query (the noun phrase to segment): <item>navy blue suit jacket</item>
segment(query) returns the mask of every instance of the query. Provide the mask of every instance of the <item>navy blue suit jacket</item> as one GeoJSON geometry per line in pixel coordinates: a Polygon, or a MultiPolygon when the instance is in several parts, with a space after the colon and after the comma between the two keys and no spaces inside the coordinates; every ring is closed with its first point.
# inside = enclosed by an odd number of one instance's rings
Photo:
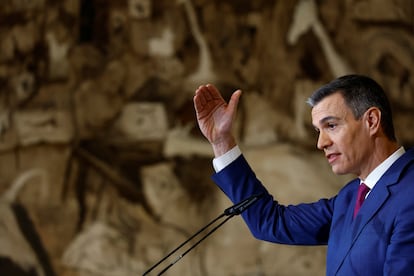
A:
{"type": "Polygon", "coordinates": [[[216,174],[212,178],[228,197],[236,203],[254,194],[265,192],[264,196],[241,215],[254,236],[262,240],[278,243],[297,245],[328,245],[326,275],[405,275],[414,275],[414,149],[408,151],[395,162],[379,180],[367,198],[355,219],[352,218],[359,183],[358,179],[353,180],[341,189],[337,195],[329,199],[322,199],[316,202],[285,206],[278,204],[259,181],[242,155],[223,170],[216,174]]]}

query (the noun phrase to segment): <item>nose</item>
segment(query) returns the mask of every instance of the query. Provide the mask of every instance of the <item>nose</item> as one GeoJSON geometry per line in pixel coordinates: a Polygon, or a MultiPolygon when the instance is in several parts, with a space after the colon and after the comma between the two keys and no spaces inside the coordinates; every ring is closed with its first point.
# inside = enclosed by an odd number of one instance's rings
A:
{"type": "Polygon", "coordinates": [[[320,131],[318,137],[317,143],[317,147],[319,150],[323,150],[328,147],[332,144],[332,142],[328,134],[323,131],[320,131]]]}

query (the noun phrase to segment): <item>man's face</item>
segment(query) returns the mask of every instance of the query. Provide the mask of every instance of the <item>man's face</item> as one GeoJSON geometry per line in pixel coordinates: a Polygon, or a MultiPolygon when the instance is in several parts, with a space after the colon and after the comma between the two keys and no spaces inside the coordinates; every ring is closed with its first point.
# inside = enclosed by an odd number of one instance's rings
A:
{"type": "Polygon", "coordinates": [[[318,134],[317,148],[323,150],[334,173],[339,174],[346,174],[351,173],[360,177],[365,175],[370,155],[370,136],[368,127],[364,119],[364,115],[360,120],[356,120],[350,108],[346,105],[345,101],[340,93],[335,93],[321,100],[312,110],[312,122],[319,135],[318,134]]]}

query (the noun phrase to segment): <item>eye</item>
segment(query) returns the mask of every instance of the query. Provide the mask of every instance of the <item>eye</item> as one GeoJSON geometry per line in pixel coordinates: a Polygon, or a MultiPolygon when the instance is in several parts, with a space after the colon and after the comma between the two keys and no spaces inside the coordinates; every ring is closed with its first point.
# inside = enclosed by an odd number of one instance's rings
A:
{"type": "Polygon", "coordinates": [[[328,123],[327,126],[328,129],[332,130],[336,128],[337,124],[333,123],[328,123]]]}

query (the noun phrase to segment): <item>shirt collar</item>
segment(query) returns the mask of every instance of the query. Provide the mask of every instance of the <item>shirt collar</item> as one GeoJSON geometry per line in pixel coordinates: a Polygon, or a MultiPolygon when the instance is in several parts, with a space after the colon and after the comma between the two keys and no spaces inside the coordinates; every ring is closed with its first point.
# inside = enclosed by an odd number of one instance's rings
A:
{"type": "Polygon", "coordinates": [[[401,147],[391,155],[378,166],[369,174],[365,180],[361,180],[361,182],[363,182],[372,190],[375,185],[382,176],[391,166],[395,161],[405,153],[405,151],[404,147],[401,147]]]}

